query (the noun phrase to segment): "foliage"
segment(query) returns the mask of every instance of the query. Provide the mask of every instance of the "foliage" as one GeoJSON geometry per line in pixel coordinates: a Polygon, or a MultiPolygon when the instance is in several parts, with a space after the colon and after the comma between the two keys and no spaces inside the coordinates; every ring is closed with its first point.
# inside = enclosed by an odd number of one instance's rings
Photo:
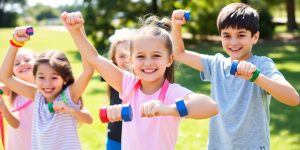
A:
{"type": "Polygon", "coordinates": [[[26,0],[0,0],[0,27],[11,27],[16,26],[17,16],[16,10],[12,8],[13,4],[18,4],[20,5],[16,7],[19,7],[26,4],[26,0]],[[11,9],[7,9],[8,6],[11,6],[11,9]]]}
{"type": "Polygon", "coordinates": [[[272,37],[274,30],[275,26],[273,22],[272,21],[272,17],[270,13],[266,9],[262,9],[259,13],[260,20],[259,24],[260,36],[262,38],[268,38],[272,37]]]}
{"type": "Polygon", "coordinates": [[[49,6],[41,4],[38,4],[34,6],[30,8],[29,8],[26,10],[27,14],[28,15],[35,18],[36,20],[40,21],[45,19],[54,18],[58,18],[58,17],[60,13],[58,10],[49,6]]]}

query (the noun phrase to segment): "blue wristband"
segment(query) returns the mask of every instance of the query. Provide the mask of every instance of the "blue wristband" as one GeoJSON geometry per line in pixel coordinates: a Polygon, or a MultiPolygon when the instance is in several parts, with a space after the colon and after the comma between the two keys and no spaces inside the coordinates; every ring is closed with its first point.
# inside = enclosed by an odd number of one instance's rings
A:
{"type": "Polygon", "coordinates": [[[176,106],[179,113],[180,117],[183,117],[188,115],[188,112],[185,104],[183,99],[178,99],[180,100],[176,100],[176,106]]]}

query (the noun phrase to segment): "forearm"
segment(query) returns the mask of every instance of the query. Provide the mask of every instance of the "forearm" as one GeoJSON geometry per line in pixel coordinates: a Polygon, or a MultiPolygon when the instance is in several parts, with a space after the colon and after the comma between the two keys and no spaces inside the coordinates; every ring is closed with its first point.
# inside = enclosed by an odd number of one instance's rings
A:
{"type": "MultiPolygon", "coordinates": [[[[198,94],[191,94],[184,100],[188,113],[187,118],[198,119],[203,119],[208,118],[215,115],[219,112],[218,105],[209,97],[204,95],[198,94]]],[[[172,104],[166,107],[168,107],[168,108],[166,112],[162,112],[162,115],[167,116],[180,116],[176,106],[176,104],[172,104]]]]}
{"type": "Polygon", "coordinates": [[[83,123],[90,124],[94,121],[93,120],[90,114],[89,113],[82,110],[71,109],[70,114],[74,116],[78,121],[83,123]]]}
{"type": "Polygon", "coordinates": [[[0,75],[0,81],[4,83],[5,85],[10,77],[11,79],[13,75],[13,66],[14,61],[11,61],[15,59],[16,54],[18,50],[19,49],[13,46],[10,46],[9,50],[8,50],[6,55],[2,63],[2,65],[0,71],[1,72],[0,75]]]}
{"type": "Polygon", "coordinates": [[[280,79],[274,80],[267,77],[261,74],[260,74],[258,78],[255,81],[256,84],[266,91],[276,99],[281,102],[287,105],[294,106],[298,105],[300,100],[299,99],[299,95],[295,89],[284,79],[280,79]]]}
{"type": "Polygon", "coordinates": [[[13,115],[11,113],[6,107],[2,112],[2,113],[4,117],[8,123],[8,124],[14,128],[18,128],[20,124],[19,120],[13,115]]]}
{"type": "MultiPolygon", "coordinates": [[[[172,37],[173,50],[174,50],[173,52],[175,59],[179,57],[180,58],[180,56],[183,52],[184,54],[185,48],[182,36],[181,27],[181,26],[176,25],[172,25],[172,29],[171,33],[172,37]]],[[[180,59],[178,60],[180,61],[180,59]]]]}

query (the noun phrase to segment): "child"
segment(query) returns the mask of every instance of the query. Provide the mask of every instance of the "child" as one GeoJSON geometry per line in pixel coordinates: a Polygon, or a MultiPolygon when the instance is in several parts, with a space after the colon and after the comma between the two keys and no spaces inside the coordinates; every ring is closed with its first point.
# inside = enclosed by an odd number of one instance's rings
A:
{"type": "MultiPolygon", "coordinates": [[[[0,110],[3,114],[3,118],[5,118],[9,125],[7,131],[7,141],[4,147],[9,150],[17,150],[22,149],[27,150],[31,150],[31,140],[32,122],[33,106],[32,101],[22,96],[16,94],[15,92],[11,91],[5,86],[1,86],[0,89],[5,92],[3,94],[9,96],[9,102],[10,108],[8,109],[5,103],[1,97],[0,104],[0,110]]],[[[34,77],[32,72],[34,63],[35,55],[32,51],[28,49],[22,48],[18,52],[14,61],[13,68],[13,75],[22,80],[30,83],[34,83],[34,77]]]]}
{"type": "MultiPolygon", "coordinates": [[[[129,61],[130,56],[129,43],[129,37],[132,31],[128,29],[124,28],[125,29],[117,30],[115,31],[114,35],[109,38],[111,42],[110,48],[109,51],[109,59],[112,60],[113,64],[114,64],[123,70],[129,70],[129,61]]],[[[112,122],[108,123],[108,128],[106,148],[108,150],[121,150],[121,141],[122,125],[122,121],[118,121],[116,122],[112,122]]],[[[108,84],[108,96],[110,100],[110,105],[122,104],[122,100],[119,97],[119,92],[114,89],[110,86],[108,84]]]]}
{"type": "MultiPolygon", "coordinates": [[[[129,103],[132,107],[133,118],[131,122],[123,122],[122,127],[122,150],[146,149],[166,149],[170,150],[175,148],[180,118],[178,116],[185,116],[196,119],[207,118],[218,113],[218,109],[217,104],[212,101],[208,96],[193,93],[189,90],[177,84],[173,84],[174,71],[172,51],[172,45],[169,33],[170,27],[170,21],[166,19],[160,20],[154,17],[149,18],[146,22],[148,24],[141,28],[134,34],[130,44],[131,56],[131,60],[134,74],[121,70],[103,57],[98,55],[96,50],[89,42],[80,29],[84,22],[80,13],[64,13],[60,16],[64,24],[69,31],[81,54],[85,58],[89,58],[88,62],[95,67],[95,68],[110,85],[120,93],[120,97],[124,103],[129,103]],[[178,103],[182,104],[183,112],[178,103]],[[175,102],[176,99],[182,99],[179,101],[175,102]],[[181,111],[177,112],[177,107],[181,111]]],[[[114,105],[107,108],[108,119],[111,121],[117,121],[121,119],[121,105],[114,105]]]]}
{"type": "Polygon", "coordinates": [[[1,70],[0,80],[11,90],[34,101],[32,136],[32,149],[81,149],[79,138],[77,134],[76,125],[77,120],[86,123],[92,123],[92,118],[88,113],[79,111],[82,106],[81,99],[80,97],[93,73],[93,68],[83,61],[84,70],[76,81],[74,79],[69,61],[63,53],[56,51],[48,51],[41,54],[36,58],[33,68],[33,74],[35,78],[35,85],[21,80],[13,76],[13,61],[18,50],[18,48],[24,46],[25,42],[29,40],[29,36],[25,32],[25,27],[17,27],[14,32],[10,47],[4,60],[0,72],[1,70]],[[47,104],[53,102],[53,109],[58,113],[51,113],[48,108],[47,104]]]}
{"type": "Polygon", "coordinates": [[[258,25],[259,19],[256,10],[245,4],[239,3],[234,3],[228,5],[222,9],[218,16],[217,23],[218,29],[221,35],[223,50],[230,56],[227,58],[221,54],[210,56],[188,51],[185,51],[184,45],[181,34],[181,27],[185,22],[183,10],[175,10],[172,15],[172,35],[174,50],[174,55],[175,59],[200,71],[200,76],[203,81],[211,81],[212,88],[210,93],[214,99],[220,106],[220,114],[211,118],[210,122],[208,148],[210,150],[220,149],[225,150],[265,150],[270,149],[269,134],[269,126],[270,114],[269,107],[271,96],[283,103],[291,106],[295,106],[299,104],[299,96],[295,89],[288,83],[280,72],[276,68],[274,63],[271,59],[264,56],[257,56],[252,54],[252,46],[257,43],[259,36],[258,25]],[[230,75],[230,68],[233,60],[239,60],[236,76],[230,75]],[[252,74],[258,68],[261,72],[255,80],[252,74]],[[255,82],[247,81],[251,79],[255,82]]]}

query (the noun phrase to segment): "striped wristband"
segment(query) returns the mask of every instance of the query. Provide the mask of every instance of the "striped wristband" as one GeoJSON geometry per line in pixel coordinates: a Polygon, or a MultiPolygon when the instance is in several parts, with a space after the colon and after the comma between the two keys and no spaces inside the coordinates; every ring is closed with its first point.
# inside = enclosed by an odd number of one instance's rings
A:
{"type": "Polygon", "coordinates": [[[180,100],[176,100],[176,105],[178,112],[181,118],[182,117],[189,115],[188,114],[188,113],[185,103],[183,99],[178,99],[180,100]]]}

